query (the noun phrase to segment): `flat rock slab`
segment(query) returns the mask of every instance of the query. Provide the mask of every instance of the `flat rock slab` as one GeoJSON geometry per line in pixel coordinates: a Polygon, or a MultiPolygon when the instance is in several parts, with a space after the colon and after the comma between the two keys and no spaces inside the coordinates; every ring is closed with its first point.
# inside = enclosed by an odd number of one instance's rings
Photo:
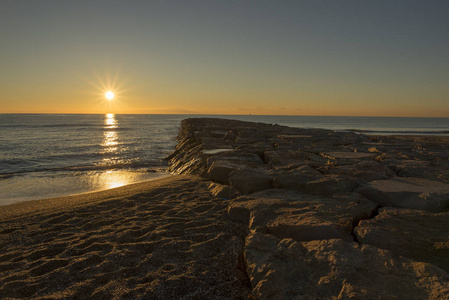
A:
{"type": "Polygon", "coordinates": [[[294,164],[299,165],[312,164],[311,161],[320,162],[318,165],[324,165],[328,162],[323,157],[315,154],[304,151],[292,150],[281,150],[278,149],[274,150],[268,150],[263,152],[264,162],[274,167],[282,167],[294,164]]]}
{"type": "Polygon", "coordinates": [[[355,164],[335,167],[328,169],[328,174],[335,174],[352,176],[358,178],[368,181],[381,180],[385,180],[391,178],[396,177],[396,175],[390,168],[375,161],[363,161],[355,164]]]}
{"type": "Polygon", "coordinates": [[[228,214],[231,220],[247,224],[250,229],[272,234],[280,238],[292,238],[298,241],[306,241],[324,239],[340,238],[349,241],[353,241],[352,230],[359,220],[368,218],[377,208],[376,204],[356,194],[342,195],[341,198],[335,199],[303,194],[298,192],[276,189],[272,189],[237,198],[229,205],[228,214]]]}
{"type": "Polygon", "coordinates": [[[362,220],[354,231],[359,242],[390,250],[394,253],[418,261],[428,262],[449,272],[449,212],[439,213],[435,214],[418,210],[385,208],[380,210],[379,215],[370,220],[362,220]]]}
{"type": "Polygon", "coordinates": [[[441,161],[438,162],[432,161],[406,160],[390,159],[381,162],[387,165],[391,169],[400,177],[405,177],[420,178],[449,183],[449,160],[441,161]]]}
{"type": "Polygon", "coordinates": [[[227,131],[219,130],[215,130],[217,131],[212,131],[210,134],[211,136],[220,138],[225,136],[228,132],[227,131]]]}
{"type": "Polygon", "coordinates": [[[360,180],[349,176],[333,174],[323,175],[316,170],[310,171],[312,168],[306,165],[292,170],[275,172],[273,182],[273,187],[299,191],[305,193],[317,195],[330,196],[341,193],[348,193],[354,191],[360,184],[360,180]]]}
{"type": "Polygon", "coordinates": [[[240,169],[244,169],[246,166],[242,164],[237,163],[225,160],[216,160],[211,163],[211,165],[207,171],[207,175],[210,180],[223,184],[229,185],[229,178],[231,173],[236,170],[240,169]]]}
{"type": "Polygon", "coordinates": [[[369,199],[378,203],[382,206],[387,206],[419,209],[434,212],[449,211],[449,184],[418,178],[408,178],[398,177],[387,180],[377,180],[361,186],[356,191],[369,199]]]}
{"type": "Polygon", "coordinates": [[[222,153],[234,151],[234,149],[232,148],[220,148],[222,149],[218,149],[204,150],[203,149],[202,154],[206,156],[210,156],[222,153]]]}
{"type": "Polygon", "coordinates": [[[231,173],[229,179],[231,186],[237,190],[242,194],[248,194],[267,189],[271,188],[272,179],[272,175],[268,174],[267,170],[263,169],[251,168],[247,168],[242,170],[236,170],[231,173]]]}
{"type": "Polygon", "coordinates": [[[310,135],[293,135],[284,134],[277,136],[282,139],[286,139],[303,138],[310,138],[314,136],[310,135]]]}
{"type": "Polygon", "coordinates": [[[369,158],[374,156],[374,154],[372,153],[352,152],[326,152],[325,155],[328,156],[336,158],[345,159],[354,159],[369,158]]]}
{"type": "Polygon", "coordinates": [[[228,185],[223,185],[218,183],[212,182],[208,187],[211,193],[214,197],[217,197],[223,199],[231,199],[237,197],[238,193],[238,191],[234,188],[228,185]]]}
{"type": "Polygon", "coordinates": [[[389,143],[377,142],[362,142],[361,144],[367,145],[378,146],[395,146],[398,144],[393,143],[389,143]]]}
{"type": "Polygon", "coordinates": [[[341,240],[327,240],[304,242],[297,242],[291,239],[280,240],[273,236],[259,233],[254,233],[247,237],[244,255],[247,265],[247,272],[253,288],[254,296],[259,299],[449,299],[449,274],[438,268],[429,264],[415,261],[394,255],[392,252],[374,247],[341,240]]]}

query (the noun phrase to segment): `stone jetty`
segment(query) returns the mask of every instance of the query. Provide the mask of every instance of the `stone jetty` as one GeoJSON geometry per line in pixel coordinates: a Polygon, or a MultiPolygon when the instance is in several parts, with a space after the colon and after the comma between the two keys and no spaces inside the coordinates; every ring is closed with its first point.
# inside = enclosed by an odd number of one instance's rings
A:
{"type": "Polygon", "coordinates": [[[351,132],[336,132],[327,130],[290,128],[285,126],[220,119],[200,118],[183,120],[175,152],[167,158],[171,173],[197,175],[209,181],[209,189],[212,195],[229,203],[227,209],[228,218],[246,228],[246,237],[243,247],[244,265],[254,297],[260,299],[449,299],[449,137],[413,136],[368,136],[351,132]]]}

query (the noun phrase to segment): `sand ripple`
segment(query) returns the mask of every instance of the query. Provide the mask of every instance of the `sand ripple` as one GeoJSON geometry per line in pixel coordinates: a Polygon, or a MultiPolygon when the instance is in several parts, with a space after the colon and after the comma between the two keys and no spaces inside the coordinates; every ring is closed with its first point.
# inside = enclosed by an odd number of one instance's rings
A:
{"type": "Polygon", "coordinates": [[[144,298],[166,299],[170,298],[201,299],[226,298],[247,298],[249,291],[246,274],[241,271],[243,242],[246,234],[245,229],[225,218],[228,202],[211,197],[205,182],[196,178],[185,176],[177,176],[140,185],[97,194],[97,196],[87,195],[65,198],[57,203],[66,203],[46,207],[46,202],[31,202],[17,210],[18,206],[0,207],[0,214],[5,220],[0,223],[0,298],[32,298],[36,299],[83,298],[131,299],[144,298]],[[19,216],[25,210],[25,216],[19,216]]]}

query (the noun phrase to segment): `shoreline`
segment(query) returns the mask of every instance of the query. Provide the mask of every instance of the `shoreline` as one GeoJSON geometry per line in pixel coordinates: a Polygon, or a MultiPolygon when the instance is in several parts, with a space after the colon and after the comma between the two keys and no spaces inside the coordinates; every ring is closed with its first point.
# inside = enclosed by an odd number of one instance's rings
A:
{"type": "Polygon", "coordinates": [[[0,207],[0,297],[55,298],[137,298],[142,297],[234,299],[239,298],[269,299],[274,297],[288,299],[301,297],[320,298],[352,297],[361,298],[394,297],[412,299],[441,299],[449,296],[449,159],[449,138],[386,136],[369,136],[318,129],[302,129],[276,125],[219,119],[200,118],[183,120],[175,151],[168,158],[170,171],[176,175],[102,191],[64,197],[23,202],[0,207]]]}
{"type": "Polygon", "coordinates": [[[0,206],[0,220],[4,221],[13,218],[22,218],[24,214],[29,215],[35,212],[38,213],[62,209],[75,207],[78,205],[89,205],[90,203],[97,202],[110,197],[122,197],[128,193],[133,191],[149,189],[153,186],[152,182],[167,179],[174,175],[168,174],[167,175],[157,178],[145,180],[140,182],[132,183],[123,186],[97,191],[93,191],[76,194],[67,195],[41,199],[29,200],[3,205],[0,206]]]}
{"type": "MultiPolygon", "coordinates": [[[[440,143],[444,143],[449,145],[449,136],[435,135],[385,135],[373,134],[355,133],[362,135],[373,138],[380,139],[410,140],[417,142],[425,142],[440,143]]],[[[61,195],[38,199],[25,200],[21,200],[17,202],[1,205],[0,204],[0,208],[6,206],[22,203],[24,202],[37,201],[53,200],[57,198],[64,198],[94,193],[100,193],[106,191],[113,190],[125,187],[132,185],[161,179],[167,177],[173,176],[173,174],[169,172],[158,172],[153,174],[159,174],[157,178],[152,179],[148,179],[136,182],[123,185],[118,187],[95,190],[78,193],[61,195]]],[[[337,132],[344,133],[348,131],[334,131],[337,132]]],[[[322,129],[310,129],[313,130],[324,130],[322,129]]]]}
{"type": "Polygon", "coordinates": [[[45,177],[32,178],[10,178],[7,184],[0,191],[2,198],[0,198],[0,206],[9,205],[26,201],[42,200],[69,196],[90,193],[98,192],[132,184],[165,177],[172,175],[166,172],[150,172],[146,173],[129,170],[108,170],[104,171],[99,171],[76,175],[68,174],[64,176],[53,177],[49,178],[45,177]],[[18,197],[18,193],[10,191],[12,188],[17,187],[18,184],[24,196],[18,197]],[[78,185],[81,180],[82,184],[78,185]],[[39,196],[35,194],[43,194],[39,196]]]}

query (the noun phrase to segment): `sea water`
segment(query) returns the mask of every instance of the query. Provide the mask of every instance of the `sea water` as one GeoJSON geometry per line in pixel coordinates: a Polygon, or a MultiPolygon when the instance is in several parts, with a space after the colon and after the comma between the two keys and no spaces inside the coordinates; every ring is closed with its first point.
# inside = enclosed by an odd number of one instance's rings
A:
{"type": "Polygon", "coordinates": [[[54,197],[108,189],[169,175],[165,173],[166,163],[165,158],[173,151],[181,121],[186,118],[195,117],[215,117],[267,123],[306,128],[317,128],[373,134],[422,134],[449,135],[449,118],[412,118],[293,116],[225,115],[116,115],[112,114],[100,115],[76,114],[0,114],[0,206],[21,201],[54,197]]]}

